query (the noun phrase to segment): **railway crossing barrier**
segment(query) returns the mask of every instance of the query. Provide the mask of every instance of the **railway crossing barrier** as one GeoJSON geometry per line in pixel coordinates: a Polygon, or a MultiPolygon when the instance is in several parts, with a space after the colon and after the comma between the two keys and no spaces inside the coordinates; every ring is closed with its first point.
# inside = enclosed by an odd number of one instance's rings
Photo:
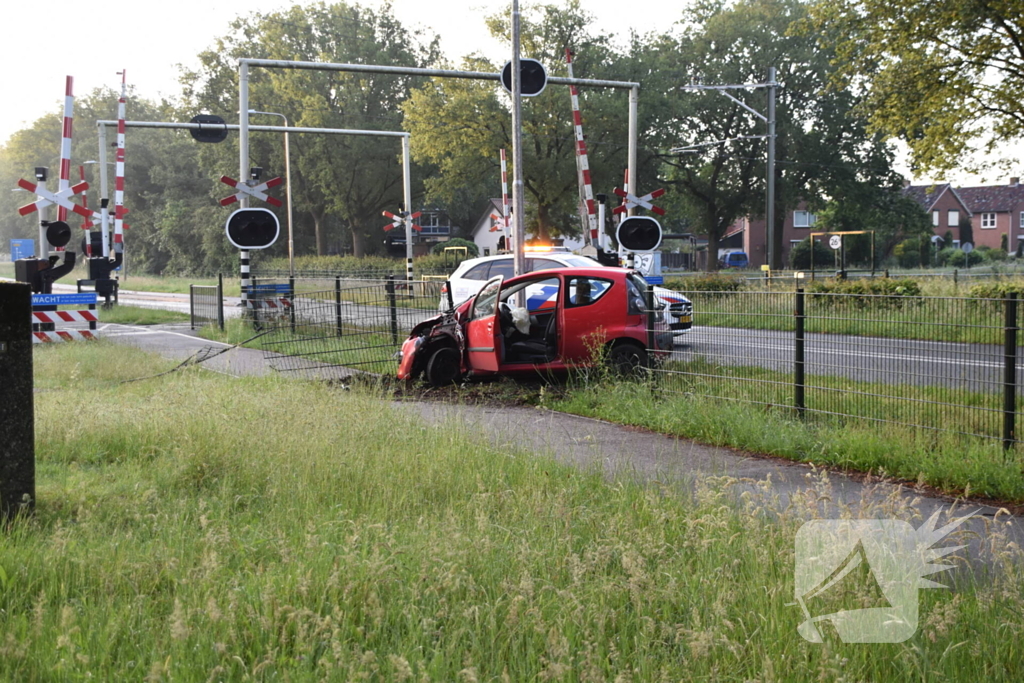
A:
{"type": "Polygon", "coordinates": [[[94,292],[72,294],[41,294],[33,295],[31,301],[32,308],[31,313],[32,343],[49,343],[84,339],[89,340],[98,338],[97,294],[94,292]],[[80,327],[57,329],[57,325],[65,325],[71,323],[88,325],[84,329],[80,327]],[[67,306],[86,307],[73,310],[58,310],[67,306]]]}

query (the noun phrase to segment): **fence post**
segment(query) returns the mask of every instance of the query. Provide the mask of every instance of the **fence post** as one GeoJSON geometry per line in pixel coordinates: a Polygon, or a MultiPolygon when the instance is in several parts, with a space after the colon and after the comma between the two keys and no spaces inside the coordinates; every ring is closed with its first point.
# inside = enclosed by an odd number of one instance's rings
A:
{"type": "Polygon", "coordinates": [[[190,329],[195,330],[195,317],[194,294],[194,285],[190,283],[189,288],[190,319],[190,329]]]}
{"type": "Polygon", "coordinates": [[[335,306],[336,328],[336,335],[340,337],[342,334],[342,323],[341,300],[341,276],[335,276],[335,306]]]}
{"type": "Polygon", "coordinates": [[[289,278],[289,295],[290,305],[289,309],[290,321],[290,329],[292,334],[294,334],[296,329],[295,302],[295,278],[291,276],[289,278]]]}
{"type": "MultiPolygon", "coordinates": [[[[394,346],[398,344],[397,306],[394,276],[388,275],[386,279],[385,286],[387,295],[390,318],[390,323],[392,339],[394,346]]],[[[411,284],[411,277],[409,281],[411,284]]]]}
{"type": "Polygon", "coordinates": [[[655,349],[655,332],[654,327],[655,323],[654,294],[654,286],[648,283],[646,289],[645,295],[646,301],[646,324],[647,348],[653,352],[655,349]]]}
{"type": "Polygon", "coordinates": [[[804,330],[805,316],[805,294],[803,288],[797,288],[795,303],[795,333],[794,356],[794,402],[798,415],[801,419],[805,417],[805,334],[804,330]]]}
{"type": "Polygon", "coordinates": [[[220,330],[223,331],[225,326],[224,315],[223,281],[223,274],[218,272],[217,299],[217,322],[220,330]]]}
{"type": "Polygon", "coordinates": [[[1016,397],[1017,393],[1016,371],[1017,363],[1018,301],[1016,292],[1009,292],[1005,301],[1004,342],[1004,374],[1003,437],[1003,446],[1005,452],[1013,445],[1015,439],[1016,397]]]}

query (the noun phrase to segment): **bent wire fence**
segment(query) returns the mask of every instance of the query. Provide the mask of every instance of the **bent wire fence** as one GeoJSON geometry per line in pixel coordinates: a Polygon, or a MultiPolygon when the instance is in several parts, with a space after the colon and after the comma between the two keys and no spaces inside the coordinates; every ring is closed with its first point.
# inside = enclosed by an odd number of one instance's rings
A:
{"type": "Polygon", "coordinates": [[[342,366],[358,371],[381,374],[393,374],[397,368],[396,353],[413,326],[422,320],[437,314],[443,281],[409,281],[390,278],[382,280],[359,280],[334,277],[330,288],[321,288],[325,282],[321,279],[293,280],[289,283],[293,296],[264,300],[259,299],[252,313],[254,325],[265,332],[259,341],[272,368],[284,372],[317,374],[319,370],[342,366]]]}
{"type": "Polygon", "coordinates": [[[656,390],[666,395],[678,394],[741,402],[785,411],[802,419],[854,420],[1000,440],[1007,449],[1016,441],[1017,414],[1021,408],[1021,374],[1018,332],[1018,302],[1014,294],[1005,299],[981,299],[791,292],[687,292],[694,305],[694,328],[655,371],[656,390]]]}

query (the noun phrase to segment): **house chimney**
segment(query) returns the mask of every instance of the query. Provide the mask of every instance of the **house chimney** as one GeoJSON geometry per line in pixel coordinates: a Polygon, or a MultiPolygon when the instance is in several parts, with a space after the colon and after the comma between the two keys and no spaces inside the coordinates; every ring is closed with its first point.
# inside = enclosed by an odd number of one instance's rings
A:
{"type": "Polygon", "coordinates": [[[1018,186],[1019,182],[1019,177],[1011,177],[1009,180],[1009,185],[1013,187],[1018,186]]]}

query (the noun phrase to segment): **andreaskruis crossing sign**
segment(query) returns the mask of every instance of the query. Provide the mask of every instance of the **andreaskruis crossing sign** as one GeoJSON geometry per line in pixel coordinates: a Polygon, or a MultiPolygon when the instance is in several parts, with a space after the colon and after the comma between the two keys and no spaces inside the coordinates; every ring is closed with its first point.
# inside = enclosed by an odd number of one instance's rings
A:
{"type": "Polygon", "coordinates": [[[282,203],[279,199],[269,196],[266,191],[281,184],[283,182],[280,177],[274,178],[258,185],[252,186],[237,181],[227,176],[222,176],[220,181],[240,191],[219,201],[222,206],[227,206],[242,199],[246,195],[266,202],[276,207],[281,207],[282,203]]]}
{"type": "Polygon", "coordinates": [[[71,201],[71,197],[88,189],[89,185],[85,181],[57,192],[52,192],[21,178],[18,182],[19,187],[28,191],[36,193],[38,197],[37,201],[19,208],[18,213],[23,216],[51,205],[55,205],[83,216],[92,216],[93,212],[71,201]]]}

